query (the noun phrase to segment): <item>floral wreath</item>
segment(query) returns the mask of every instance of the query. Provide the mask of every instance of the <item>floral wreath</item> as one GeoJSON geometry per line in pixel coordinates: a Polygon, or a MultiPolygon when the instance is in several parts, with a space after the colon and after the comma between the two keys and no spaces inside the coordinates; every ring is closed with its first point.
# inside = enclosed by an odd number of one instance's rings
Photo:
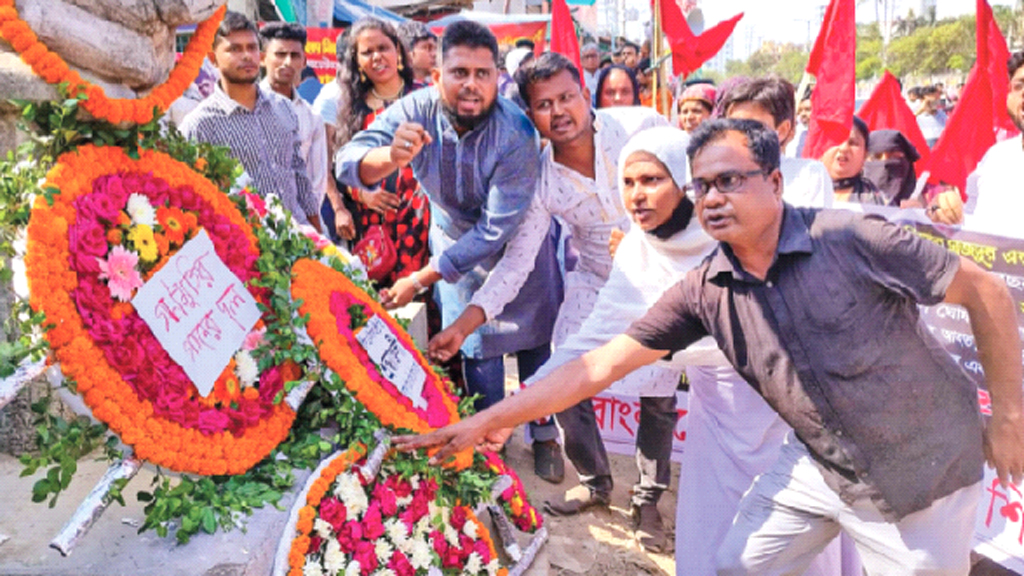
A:
{"type": "Polygon", "coordinates": [[[385,463],[377,478],[366,478],[356,464],[364,458],[365,447],[359,446],[329,458],[309,479],[304,505],[298,509],[288,555],[288,576],[320,576],[326,574],[342,574],[349,576],[389,573],[401,576],[432,573],[506,575],[508,571],[499,565],[496,549],[488,531],[468,506],[459,505],[451,507],[437,504],[439,486],[436,480],[418,475],[397,472],[393,463],[385,463]]]}
{"type": "MultiPolygon", "coordinates": [[[[419,433],[425,433],[459,420],[457,400],[451,394],[448,381],[437,374],[416,347],[410,336],[384,309],[381,305],[345,276],[318,262],[301,258],[293,267],[292,295],[295,300],[301,302],[298,313],[310,316],[306,331],[316,344],[323,362],[341,377],[345,385],[365,407],[379,417],[384,425],[397,429],[407,429],[419,433]],[[383,320],[405,350],[411,354],[426,376],[423,394],[427,404],[425,408],[418,408],[389,381],[383,375],[356,339],[356,334],[368,319],[375,316],[383,320]]],[[[472,464],[472,449],[457,454],[455,465],[460,469],[472,464]]]]}
{"type": "Polygon", "coordinates": [[[543,526],[543,517],[528,500],[525,488],[515,471],[502,459],[495,452],[484,452],[487,469],[499,475],[506,475],[510,477],[513,484],[501,493],[499,499],[504,509],[518,529],[531,534],[543,526]]]}
{"type": "Polygon", "coordinates": [[[180,97],[196,77],[217,30],[227,10],[226,5],[221,7],[208,19],[199,23],[182,56],[164,83],[154,88],[146,97],[139,99],[112,99],[108,97],[102,87],[85,81],[77,71],[72,70],[60,56],[48,49],[26,23],[20,17],[13,0],[0,0],[0,37],[9,42],[22,59],[39,76],[49,84],[67,83],[69,95],[73,97],[83,93],[87,97],[82,106],[95,117],[117,125],[125,121],[144,125],[152,120],[156,108],[162,115],[174,101],[180,97]]]}
{"type": "MultiPolygon", "coordinates": [[[[97,419],[107,424],[140,458],[176,471],[209,475],[240,474],[261,460],[286,438],[296,413],[280,401],[285,383],[302,378],[302,370],[290,360],[260,369],[255,359],[266,329],[260,321],[204,398],[166,351],[129,303],[133,293],[191,238],[204,229],[223,263],[244,283],[257,278],[256,262],[261,250],[251,225],[228,196],[188,166],[158,151],[140,149],[138,161],[131,159],[122,148],[87,145],[59,157],[42,189],[60,193],[37,198],[30,221],[25,262],[33,309],[44,312],[50,327],[46,335],[63,371],[97,419]]],[[[268,299],[261,289],[246,287],[259,303],[268,299]]]]}

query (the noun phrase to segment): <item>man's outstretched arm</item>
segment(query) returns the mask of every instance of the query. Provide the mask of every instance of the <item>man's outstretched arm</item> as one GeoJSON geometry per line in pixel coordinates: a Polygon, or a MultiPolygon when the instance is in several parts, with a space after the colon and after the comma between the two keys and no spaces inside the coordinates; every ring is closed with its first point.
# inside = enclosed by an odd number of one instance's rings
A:
{"type": "Polygon", "coordinates": [[[662,358],[667,352],[646,348],[629,336],[619,335],[604,345],[561,367],[545,378],[531,385],[524,390],[467,419],[425,435],[396,437],[393,444],[402,451],[438,446],[442,448],[430,459],[434,463],[438,463],[460,451],[478,444],[491,432],[525,423],[563,410],[593,396],[634,370],[662,358]]]}

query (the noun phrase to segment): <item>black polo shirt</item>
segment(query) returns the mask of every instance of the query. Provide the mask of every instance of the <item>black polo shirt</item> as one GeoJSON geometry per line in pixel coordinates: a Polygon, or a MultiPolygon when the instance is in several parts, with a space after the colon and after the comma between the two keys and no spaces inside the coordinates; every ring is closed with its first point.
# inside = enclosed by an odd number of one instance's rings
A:
{"type": "Polygon", "coordinates": [[[887,518],[894,521],[982,478],[982,424],[975,385],[931,335],[921,320],[917,306],[940,303],[959,266],[958,256],[880,218],[845,211],[796,208],[786,205],[775,259],[763,282],[745,272],[727,245],[721,245],[702,264],[664,294],[651,310],[626,332],[649,349],[677,351],[710,333],[736,369],[794,429],[825,473],[826,480],[848,502],[860,495],[869,495],[887,518]]]}

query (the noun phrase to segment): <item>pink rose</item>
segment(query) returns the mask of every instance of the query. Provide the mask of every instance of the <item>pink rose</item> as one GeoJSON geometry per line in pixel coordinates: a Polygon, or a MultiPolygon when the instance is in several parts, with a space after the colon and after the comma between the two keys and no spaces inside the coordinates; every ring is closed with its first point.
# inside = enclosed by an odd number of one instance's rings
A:
{"type": "Polygon", "coordinates": [[[472,552],[476,552],[481,558],[483,563],[486,564],[490,562],[491,558],[491,553],[489,548],[486,543],[482,540],[478,540],[473,543],[472,548],[472,552]]]}
{"type": "Polygon", "coordinates": [[[360,563],[361,574],[365,576],[373,572],[378,567],[378,560],[376,556],[375,547],[372,542],[362,541],[356,545],[356,549],[353,555],[353,559],[360,563]]]}
{"type": "Polygon", "coordinates": [[[351,552],[356,549],[357,544],[362,541],[363,535],[363,529],[361,524],[357,521],[348,521],[341,526],[340,530],[336,530],[336,535],[342,550],[346,552],[351,552]]]}
{"type": "Polygon", "coordinates": [[[439,556],[443,558],[447,552],[449,547],[442,533],[437,530],[433,530],[429,535],[433,549],[439,556]]]}
{"type": "Polygon", "coordinates": [[[382,515],[386,517],[391,517],[397,514],[397,499],[394,492],[383,484],[377,484],[373,490],[373,496],[376,501],[379,502],[382,515]]]}
{"type": "Polygon", "coordinates": [[[198,430],[205,435],[209,435],[218,432],[222,431],[226,428],[230,421],[228,416],[216,410],[201,410],[198,419],[198,430]]]}
{"type": "Polygon", "coordinates": [[[384,535],[385,531],[381,513],[381,507],[379,502],[373,501],[369,506],[363,518],[364,533],[364,537],[368,540],[372,541],[377,539],[384,535]]]}
{"type": "Polygon", "coordinates": [[[451,511],[450,522],[453,528],[457,530],[462,530],[467,520],[467,514],[465,508],[461,506],[457,506],[451,511]]]}
{"type": "Polygon", "coordinates": [[[81,219],[72,226],[69,232],[69,243],[71,250],[97,257],[105,257],[108,251],[108,246],[105,229],[94,220],[86,219],[81,219]]]}
{"type": "Polygon", "coordinates": [[[247,188],[241,191],[241,193],[245,199],[247,208],[249,211],[254,213],[261,218],[265,217],[267,213],[266,203],[262,198],[253,193],[247,188]]]}
{"type": "Polygon", "coordinates": [[[415,570],[405,555],[400,551],[396,550],[386,567],[390,569],[398,576],[414,576],[415,570]]]}
{"type": "Polygon", "coordinates": [[[322,499],[320,506],[320,516],[325,522],[329,523],[337,533],[345,522],[347,517],[347,510],[345,506],[338,498],[332,496],[322,499]]]}

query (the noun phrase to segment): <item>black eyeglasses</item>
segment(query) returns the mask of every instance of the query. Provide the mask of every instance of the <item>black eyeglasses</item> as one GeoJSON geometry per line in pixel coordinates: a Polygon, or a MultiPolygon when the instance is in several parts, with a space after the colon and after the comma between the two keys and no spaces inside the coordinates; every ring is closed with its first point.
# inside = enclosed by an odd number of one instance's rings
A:
{"type": "Polygon", "coordinates": [[[717,190],[722,193],[728,193],[737,191],[742,187],[748,178],[757,175],[767,176],[771,172],[763,169],[758,169],[745,172],[728,171],[720,174],[710,179],[694,178],[686,187],[687,191],[692,191],[693,199],[698,200],[708,194],[712,185],[717,190]]]}

